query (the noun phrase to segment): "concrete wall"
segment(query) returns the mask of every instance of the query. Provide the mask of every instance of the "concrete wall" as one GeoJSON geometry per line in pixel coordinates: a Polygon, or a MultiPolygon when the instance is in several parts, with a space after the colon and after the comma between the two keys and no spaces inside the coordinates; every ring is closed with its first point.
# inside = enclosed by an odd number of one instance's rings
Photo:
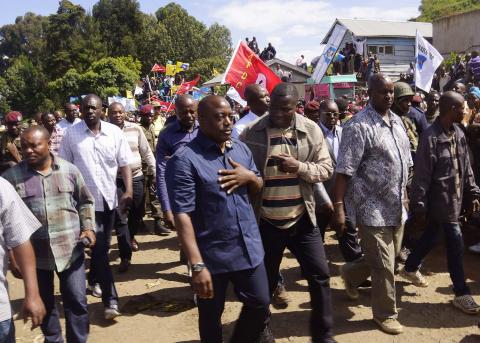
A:
{"type": "Polygon", "coordinates": [[[480,50],[480,10],[470,12],[444,18],[443,18],[433,22],[433,44],[442,55],[447,55],[451,52],[455,52],[460,53],[469,52],[473,50],[480,50]]]}

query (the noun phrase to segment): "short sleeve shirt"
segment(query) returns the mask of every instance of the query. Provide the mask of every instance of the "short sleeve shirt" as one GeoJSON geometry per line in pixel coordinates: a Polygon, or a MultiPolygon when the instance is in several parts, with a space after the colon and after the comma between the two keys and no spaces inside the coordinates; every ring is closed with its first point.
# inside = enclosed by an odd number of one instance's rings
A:
{"type": "Polygon", "coordinates": [[[60,157],[74,164],[80,171],[90,192],[94,196],[95,202],[95,211],[104,211],[104,199],[110,210],[116,208],[117,202],[116,179],[118,168],[129,165],[132,160],[132,154],[127,141],[121,129],[114,125],[106,122],[101,121],[101,128],[99,134],[94,134],[88,127],[83,120],[68,129],[63,139],[60,151],[60,157]]]}
{"type": "Polygon", "coordinates": [[[29,240],[32,233],[41,227],[40,223],[30,211],[16,192],[12,185],[6,180],[0,177],[0,210],[0,322],[11,319],[12,315],[9,300],[6,276],[8,264],[8,250],[16,247],[24,243],[29,240]]]}
{"type": "Polygon", "coordinates": [[[409,167],[413,165],[407,136],[401,119],[391,111],[389,115],[390,125],[385,122],[381,115],[369,105],[344,126],[338,157],[336,172],[350,176],[345,201],[345,205],[349,216],[356,224],[366,226],[397,226],[401,224],[404,212],[403,203],[409,167]]]}
{"type": "Polygon", "coordinates": [[[247,186],[240,187],[230,194],[221,188],[218,179],[220,169],[234,169],[229,162],[229,158],[260,175],[253,161],[252,155],[246,144],[234,139],[230,147],[226,147],[223,153],[215,143],[199,132],[196,138],[173,156],[167,163],[166,178],[171,206],[174,213],[186,213],[190,214],[198,246],[205,264],[212,274],[224,273],[253,268],[259,265],[263,260],[264,253],[257,223],[252,207],[249,200],[247,186]]]}

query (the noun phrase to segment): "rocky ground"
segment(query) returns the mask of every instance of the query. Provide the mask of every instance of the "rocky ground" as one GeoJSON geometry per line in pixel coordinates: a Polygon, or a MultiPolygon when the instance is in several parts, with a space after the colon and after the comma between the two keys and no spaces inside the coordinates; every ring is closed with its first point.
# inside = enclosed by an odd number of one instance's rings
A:
{"type": "MultiPolygon", "coordinates": [[[[188,343],[199,342],[197,326],[197,311],[193,303],[185,266],[180,265],[177,241],[174,234],[168,237],[143,234],[138,237],[141,250],[135,253],[130,271],[125,274],[115,273],[117,288],[121,298],[121,309],[124,315],[114,322],[108,322],[103,319],[103,307],[99,299],[88,296],[91,324],[90,342],[157,342],[166,343],[175,342],[188,343]]],[[[405,333],[398,336],[390,336],[379,331],[371,319],[370,300],[370,289],[362,290],[359,300],[349,301],[343,290],[343,284],[339,276],[339,267],[343,263],[333,235],[329,233],[326,248],[330,262],[336,338],[339,343],[368,342],[382,343],[401,342],[425,343],[429,342],[456,343],[480,342],[480,330],[477,326],[480,316],[470,316],[457,311],[450,303],[452,298],[451,283],[447,272],[443,242],[439,241],[438,245],[424,265],[430,284],[429,288],[416,288],[397,276],[397,294],[399,310],[399,319],[405,327],[405,333]]],[[[273,309],[272,328],[278,342],[309,342],[308,323],[310,307],[306,281],[302,280],[298,264],[290,253],[286,252],[282,267],[292,301],[288,308],[283,310],[273,309]]],[[[467,278],[473,294],[480,303],[480,257],[466,252],[465,259],[467,278]]],[[[240,304],[236,302],[234,294],[230,292],[223,317],[225,341],[227,341],[240,310],[240,304]]],[[[15,322],[18,342],[44,342],[40,329],[32,330],[18,318],[15,322]]],[[[9,276],[10,294],[15,312],[19,311],[23,296],[22,282],[9,276]]],[[[474,226],[464,229],[466,245],[480,240],[480,234],[474,226]]],[[[119,263],[117,247],[114,239],[110,256],[114,270],[119,263]]],[[[58,304],[62,299],[57,289],[58,304]]]]}

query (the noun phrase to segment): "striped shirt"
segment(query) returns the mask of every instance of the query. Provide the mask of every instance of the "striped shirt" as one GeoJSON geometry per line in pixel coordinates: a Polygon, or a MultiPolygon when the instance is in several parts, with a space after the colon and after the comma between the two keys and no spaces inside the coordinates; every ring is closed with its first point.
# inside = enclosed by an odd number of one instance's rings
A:
{"type": "Polygon", "coordinates": [[[0,322],[11,319],[12,315],[9,300],[6,276],[8,263],[8,249],[12,249],[28,241],[30,237],[41,225],[32,213],[25,205],[10,183],[4,179],[0,178],[0,211],[0,322]]]}
{"type": "Polygon", "coordinates": [[[263,197],[261,213],[262,218],[279,228],[286,229],[294,225],[306,210],[300,188],[299,178],[296,173],[287,173],[280,170],[281,160],[270,157],[281,153],[285,153],[298,159],[298,151],[296,134],[295,129],[290,128],[286,130],[274,128],[269,128],[267,132],[269,137],[269,152],[265,171],[263,197]]]}
{"type": "Polygon", "coordinates": [[[9,169],[3,176],[13,185],[23,201],[41,223],[41,228],[32,235],[31,240],[35,252],[37,268],[44,270],[54,270],[61,272],[68,268],[84,251],[78,244],[80,233],[86,229],[94,230],[94,200],[85,183],[78,169],[70,163],[57,157],[53,156],[51,171],[43,174],[33,169],[24,161],[9,169]]]}
{"type": "Polygon", "coordinates": [[[121,129],[114,125],[106,122],[101,122],[100,132],[95,134],[91,131],[83,120],[68,129],[63,139],[59,156],[72,163],[79,169],[89,190],[95,198],[95,211],[114,210],[117,206],[117,194],[116,179],[118,168],[129,165],[131,158],[131,151],[121,129]],[[108,206],[108,210],[104,208],[104,199],[108,206]]]}
{"type": "MultiPolygon", "coordinates": [[[[124,134],[132,153],[132,158],[130,162],[130,166],[133,178],[138,177],[143,175],[142,168],[142,161],[146,163],[147,167],[147,174],[155,176],[156,168],[154,156],[143,130],[139,125],[126,121],[125,120],[123,128],[121,128],[124,134]]],[[[117,177],[121,177],[120,172],[117,177]]]]}
{"type": "Polygon", "coordinates": [[[50,152],[55,155],[58,155],[60,150],[61,143],[65,132],[66,131],[60,128],[61,127],[55,126],[50,136],[49,142],[50,144],[50,152]]]}

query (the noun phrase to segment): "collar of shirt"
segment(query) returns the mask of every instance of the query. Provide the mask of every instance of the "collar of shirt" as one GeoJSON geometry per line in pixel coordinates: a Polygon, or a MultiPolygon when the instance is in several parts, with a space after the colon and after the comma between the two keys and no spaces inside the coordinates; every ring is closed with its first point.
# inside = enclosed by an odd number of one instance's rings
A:
{"type": "MultiPolygon", "coordinates": [[[[58,162],[58,157],[51,153],[50,154],[52,160],[51,167],[51,171],[58,170],[59,170],[60,166],[58,162]]],[[[30,172],[36,173],[41,175],[45,177],[46,176],[47,176],[52,173],[43,174],[33,168],[25,161],[25,162],[26,163],[22,164],[23,168],[24,168],[30,172]]]]}
{"type": "MultiPolygon", "coordinates": [[[[200,131],[199,131],[196,138],[198,143],[202,148],[203,150],[208,151],[211,149],[215,149],[218,151],[217,152],[221,153],[220,147],[219,147],[218,143],[214,142],[214,141],[207,137],[200,131]]],[[[228,141],[227,141],[225,146],[227,150],[231,150],[233,147],[232,143],[234,143],[230,140],[228,141]]]]}
{"type": "Polygon", "coordinates": [[[323,123],[320,123],[320,127],[325,135],[327,136],[328,135],[335,137],[337,136],[337,128],[336,124],[332,130],[331,130],[326,127],[323,123]]]}
{"type": "Polygon", "coordinates": [[[78,125],[82,125],[84,126],[84,130],[83,131],[93,136],[102,135],[109,136],[111,133],[109,126],[110,125],[115,126],[115,125],[108,123],[104,122],[100,120],[100,124],[99,133],[97,134],[93,133],[93,132],[87,125],[83,119],[78,125]],[[104,125],[107,124],[109,124],[108,125],[104,125]]]}
{"type": "Polygon", "coordinates": [[[170,125],[173,125],[173,128],[175,132],[193,132],[199,128],[199,124],[198,123],[196,119],[195,121],[192,130],[190,131],[185,130],[180,124],[181,123],[177,120],[176,120],[170,125]]]}
{"type": "Polygon", "coordinates": [[[396,119],[391,110],[389,110],[388,115],[388,119],[389,117],[390,124],[387,123],[382,115],[380,114],[372,107],[371,103],[369,103],[366,108],[368,112],[367,112],[370,117],[375,121],[380,123],[384,123],[386,125],[390,127],[397,123],[396,119]]]}

